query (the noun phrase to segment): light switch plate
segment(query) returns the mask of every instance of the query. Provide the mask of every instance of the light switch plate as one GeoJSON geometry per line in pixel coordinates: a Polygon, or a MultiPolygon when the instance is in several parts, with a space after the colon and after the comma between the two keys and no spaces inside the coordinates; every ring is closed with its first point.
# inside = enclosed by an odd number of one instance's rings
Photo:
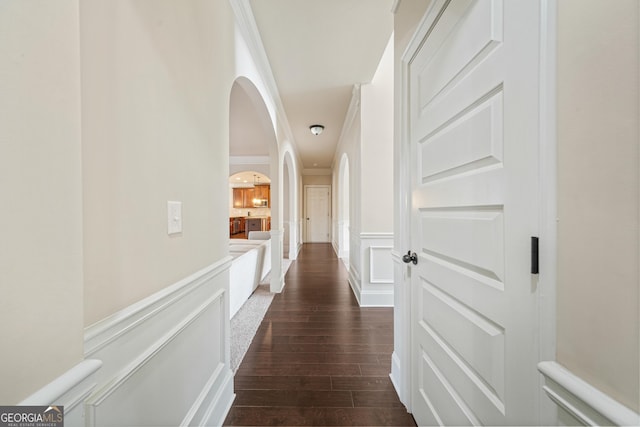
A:
{"type": "Polygon", "coordinates": [[[182,232],[182,203],[179,201],[167,201],[168,225],[168,234],[170,235],[177,234],[182,232]]]}

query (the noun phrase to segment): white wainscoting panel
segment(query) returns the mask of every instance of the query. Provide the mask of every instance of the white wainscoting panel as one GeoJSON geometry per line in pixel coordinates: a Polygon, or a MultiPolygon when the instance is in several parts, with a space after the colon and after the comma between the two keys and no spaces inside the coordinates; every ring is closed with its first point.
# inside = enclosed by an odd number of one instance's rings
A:
{"type": "Polygon", "coordinates": [[[87,426],[117,425],[146,426],[171,425],[221,425],[233,401],[233,377],[229,363],[229,270],[232,257],[226,257],[218,262],[167,288],[89,327],[85,332],[85,357],[101,360],[104,366],[97,375],[98,386],[85,403],[87,426]]]}
{"type": "Polygon", "coordinates": [[[369,246],[369,273],[370,283],[389,284],[393,284],[393,264],[391,261],[391,256],[392,246],[369,246]]]}
{"type": "Polygon", "coordinates": [[[393,246],[393,233],[360,233],[359,236],[351,236],[352,243],[350,250],[351,259],[357,261],[350,265],[349,280],[352,289],[360,305],[364,307],[389,307],[394,305],[393,273],[394,269],[391,253],[393,246]]]}
{"type": "Polygon", "coordinates": [[[607,426],[611,425],[624,426],[640,426],[640,415],[589,384],[556,362],[552,361],[546,361],[538,364],[538,368],[545,378],[544,390],[548,396],[558,407],[557,425],[570,425],[607,426]]]}

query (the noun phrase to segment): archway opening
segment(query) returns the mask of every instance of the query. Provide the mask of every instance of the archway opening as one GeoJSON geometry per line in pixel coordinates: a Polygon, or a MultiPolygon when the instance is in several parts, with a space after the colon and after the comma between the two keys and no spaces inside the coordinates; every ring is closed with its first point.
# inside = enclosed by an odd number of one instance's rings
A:
{"type": "Polygon", "coordinates": [[[256,170],[247,170],[233,173],[229,178],[229,207],[230,229],[229,233],[231,239],[249,239],[249,231],[270,231],[271,227],[271,213],[270,178],[265,174],[256,170]]]}

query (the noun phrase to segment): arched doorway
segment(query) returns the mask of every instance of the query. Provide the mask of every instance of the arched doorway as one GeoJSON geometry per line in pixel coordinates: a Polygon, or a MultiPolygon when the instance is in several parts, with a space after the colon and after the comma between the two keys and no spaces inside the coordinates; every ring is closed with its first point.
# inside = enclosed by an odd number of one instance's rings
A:
{"type": "Polygon", "coordinates": [[[238,77],[233,84],[230,93],[229,128],[229,168],[230,174],[242,171],[253,170],[261,172],[271,178],[270,187],[270,230],[272,255],[271,260],[272,266],[271,270],[270,287],[272,292],[280,292],[284,285],[284,279],[282,273],[282,228],[281,181],[280,160],[273,116],[268,108],[262,95],[254,83],[246,77],[238,77]]]}
{"type": "Polygon", "coordinates": [[[231,174],[229,178],[229,197],[230,239],[249,239],[249,231],[270,231],[271,208],[270,199],[270,180],[268,176],[263,173],[256,170],[245,170],[231,174]]]}

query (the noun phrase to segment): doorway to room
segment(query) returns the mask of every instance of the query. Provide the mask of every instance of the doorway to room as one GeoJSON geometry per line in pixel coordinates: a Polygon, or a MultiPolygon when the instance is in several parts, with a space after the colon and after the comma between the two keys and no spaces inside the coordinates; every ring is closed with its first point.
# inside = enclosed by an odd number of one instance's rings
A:
{"type": "Polygon", "coordinates": [[[305,242],[330,242],[330,226],[331,220],[330,201],[331,187],[328,185],[306,185],[304,188],[305,212],[305,242]]]}

